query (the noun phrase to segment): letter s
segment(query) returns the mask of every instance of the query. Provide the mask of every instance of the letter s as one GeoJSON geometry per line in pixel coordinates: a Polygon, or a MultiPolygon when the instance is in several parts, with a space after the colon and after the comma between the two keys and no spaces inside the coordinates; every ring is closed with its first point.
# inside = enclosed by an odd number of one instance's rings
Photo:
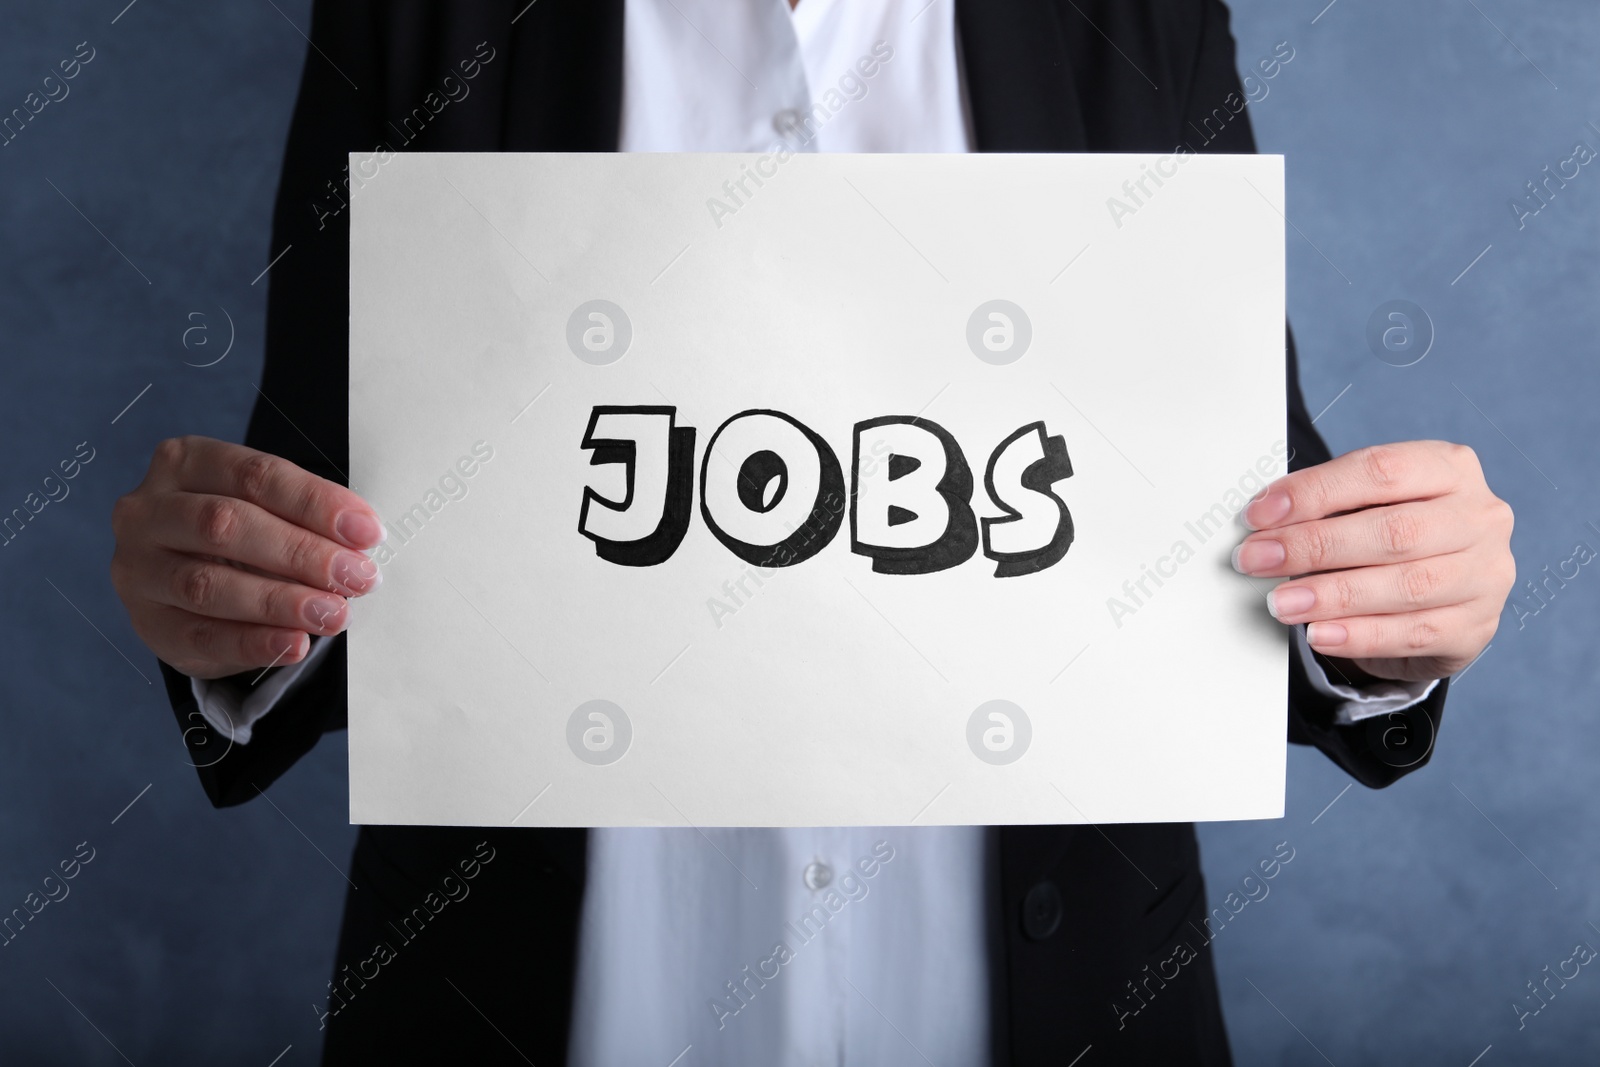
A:
{"type": "Polygon", "coordinates": [[[1006,517],[982,519],[983,554],[997,562],[995,578],[1035,573],[1054,565],[1067,553],[1076,533],[1068,506],[1051,488],[1058,481],[1071,477],[1074,471],[1062,436],[1047,436],[1043,421],[1026,424],[1001,442],[992,453],[985,474],[985,489],[1006,517]],[[997,486],[997,473],[1010,499],[997,486]]]}

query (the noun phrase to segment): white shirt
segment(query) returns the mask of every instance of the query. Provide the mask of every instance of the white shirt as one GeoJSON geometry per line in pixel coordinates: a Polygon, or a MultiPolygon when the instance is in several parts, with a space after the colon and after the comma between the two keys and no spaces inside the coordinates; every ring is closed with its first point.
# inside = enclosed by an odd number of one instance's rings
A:
{"type": "MultiPolygon", "coordinates": [[[[759,1064],[766,1067],[934,1062],[976,1065],[988,1062],[988,999],[982,827],[898,827],[818,829],[598,829],[591,832],[569,1066],[759,1064]]],[[[784,0],[626,0],[621,151],[771,151],[781,139],[793,151],[969,151],[972,143],[952,0],[802,0],[792,13],[784,0]]],[[[323,660],[332,642],[318,639],[304,662],[284,669],[245,697],[223,685],[196,680],[192,687],[206,721],[239,744],[249,743],[251,725],[323,660]]],[[[1361,692],[1329,681],[1295,627],[1295,641],[1313,686],[1340,699],[1336,720],[1350,722],[1404,708],[1424,698],[1436,683],[1392,684],[1361,692]]]]}
{"type": "MultiPolygon", "coordinates": [[[[670,1062],[686,1050],[681,1063],[794,1067],[921,1062],[919,1049],[939,1062],[978,1065],[988,1062],[988,981],[983,899],[985,871],[982,827],[856,828],[825,829],[598,829],[591,832],[569,1067],[670,1062]]],[[[794,151],[965,152],[972,144],[959,73],[953,2],[918,0],[804,0],[791,12],[786,0],[627,0],[620,150],[770,152],[781,142],[794,151]]]]}

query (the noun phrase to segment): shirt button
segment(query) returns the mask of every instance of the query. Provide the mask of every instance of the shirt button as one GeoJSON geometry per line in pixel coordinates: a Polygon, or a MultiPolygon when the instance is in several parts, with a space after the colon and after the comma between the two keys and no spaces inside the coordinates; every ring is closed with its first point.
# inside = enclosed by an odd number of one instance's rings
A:
{"type": "Polygon", "coordinates": [[[803,881],[807,888],[813,890],[820,890],[831,883],[833,875],[831,868],[822,862],[812,862],[805,869],[803,873],[803,881]]]}
{"type": "Polygon", "coordinates": [[[787,136],[795,132],[800,127],[801,113],[798,109],[782,109],[775,114],[772,121],[775,131],[781,135],[787,136]]]}
{"type": "Polygon", "coordinates": [[[1058,888],[1050,881],[1041,881],[1033,886],[1026,895],[1022,905],[1021,924],[1026,938],[1037,942],[1046,940],[1056,932],[1061,924],[1064,911],[1063,899],[1058,888]]]}

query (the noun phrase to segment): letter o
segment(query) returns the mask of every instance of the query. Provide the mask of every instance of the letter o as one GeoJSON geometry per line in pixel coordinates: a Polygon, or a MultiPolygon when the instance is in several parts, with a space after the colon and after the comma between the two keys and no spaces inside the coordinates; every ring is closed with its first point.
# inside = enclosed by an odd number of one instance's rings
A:
{"type": "Polygon", "coordinates": [[[741,560],[766,567],[795,565],[809,559],[831,542],[842,524],[846,483],[837,456],[821,436],[783,412],[757,409],[739,412],[720,425],[707,443],[700,473],[700,511],[711,534],[741,560]],[[765,501],[766,486],[739,485],[737,480],[758,470],[778,480],[778,490],[771,502],[765,501]],[[731,478],[722,478],[723,460],[734,473],[731,478]],[[719,479],[710,478],[713,463],[718,463],[719,479]],[[830,497],[838,504],[828,505],[830,497]]]}

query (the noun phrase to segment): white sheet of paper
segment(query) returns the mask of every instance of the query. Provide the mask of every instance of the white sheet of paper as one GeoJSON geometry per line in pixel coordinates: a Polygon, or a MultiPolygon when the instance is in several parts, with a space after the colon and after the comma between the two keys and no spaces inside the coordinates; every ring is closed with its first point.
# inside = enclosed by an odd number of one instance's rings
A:
{"type": "MultiPolygon", "coordinates": [[[[399,154],[380,164],[352,155],[350,454],[352,483],[389,523],[381,589],[354,603],[349,639],[350,818],[355,823],[522,825],[794,825],[1054,823],[1242,819],[1283,814],[1287,638],[1266,612],[1264,589],[1229,568],[1242,504],[1285,466],[1282,157],[701,155],[399,154]],[[1064,444],[1073,474],[1045,484],[1070,512],[1075,539],[1053,566],[1000,578],[981,538],[971,559],[930,574],[879,573],[852,545],[852,516],[832,497],[816,523],[844,510],[831,543],[790,567],[748,564],[713,534],[702,511],[702,474],[721,530],[746,544],[771,544],[812,512],[826,459],[793,424],[772,416],[735,421],[706,455],[722,424],[747,410],[779,411],[823,439],[851,486],[856,424],[891,415],[917,422],[861,431],[860,534],[907,557],[946,528],[947,509],[924,494],[943,457],[925,451],[932,423],[953,437],[971,472],[977,519],[1006,517],[984,485],[993,450],[1036,421],[1064,444]],[[673,553],[652,567],[611,563],[579,529],[586,487],[595,493],[589,531],[629,543],[654,531],[663,516],[666,422],[659,413],[604,418],[597,434],[639,431],[634,498],[622,512],[626,467],[582,447],[595,407],[673,408],[672,426],[694,428],[690,523],[673,553]],[[889,452],[924,460],[891,482],[889,452]],[[765,483],[743,500],[734,481],[741,472],[765,483]],[[784,476],[745,455],[771,447],[784,476]]],[[[995,483],[1024,519],[991,528],[995,551],[1025,553],[1050,541],[1060,509],[1018,479],[1046,445],[1035,431],[996,461],[995,483]]]]}

